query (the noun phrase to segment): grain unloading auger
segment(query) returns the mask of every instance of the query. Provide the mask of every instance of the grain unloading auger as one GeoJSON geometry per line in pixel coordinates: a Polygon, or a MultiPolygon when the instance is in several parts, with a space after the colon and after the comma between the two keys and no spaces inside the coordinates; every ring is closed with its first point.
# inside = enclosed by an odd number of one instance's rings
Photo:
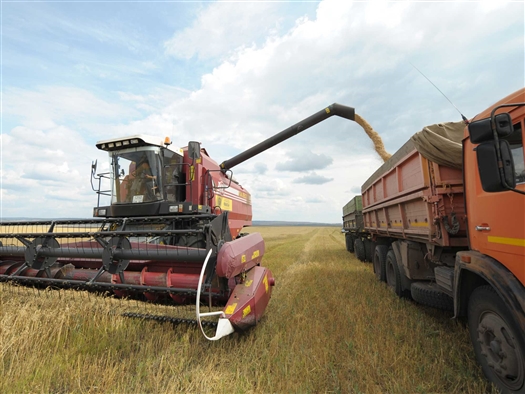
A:
{"type": "MultiPolygon", "coordinates": [[[[97,175],[95,162],[92,166],[92,188],[99,196],[93,219],[81,220],[19,221],[2,222],[0,233],[0,282],[15,282],[19,284],[46,287],[79,289],[103,292],[110,291],[120,297],[134,296],[156,303],[171,303],[175,305],[195,305],[197,319],[169,318],[174,323],[197,322],[206,337],[214,341],[237,330],[244,330],[258,323],[269,301],[275,281],[270,270],[260,265],[265,251],[264,241],[259,233],[243,234],[241,229],[252,224],[251,195],[232,178],[231,168],[318,123],[334,115],[354,120],[354,108],[333,104],[219,165],[194,141],[181,150],[171,150],[169,138],[163,141],[147,136],[134,136],[97,142],[97,147],[109,153],[110,171],[97,175]],[[209,338],[202,325],[216,327],[215,335],[209,338]],[[106,196],[111,200],[108,206],[100,206],[100,196],[106,196]],[[200,313],[202,305],[221,310],[200,313]],[[110,182],[109,190],[102,190],[103,182],[110,182]],[[98,181],[98,187],[93,187],[93,180],[98,181]],[[210,316],[219,318],[210,322],[210,316]]],[[[129,316],[144,317],[135,312],[129,316]]]]}

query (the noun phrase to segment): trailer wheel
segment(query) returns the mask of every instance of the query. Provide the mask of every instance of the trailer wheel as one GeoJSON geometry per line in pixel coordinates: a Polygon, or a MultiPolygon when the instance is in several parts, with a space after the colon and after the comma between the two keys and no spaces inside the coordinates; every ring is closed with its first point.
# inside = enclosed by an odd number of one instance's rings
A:
{"type": "Polygon", "coordinates": [[[369,262],[373,262],[374,247],[374,243],[371,240],[365,239],[363,241],[365,252],[365,261],[369,262]]]}
{"type": "Polygon", "coordinates": [[[375,248],[373,260],[373,267],[376,277],[379,281],[386,282],[386,261],[388,250],[388,246],[384,245],[377,245],[375,248]]]}
{"type": "Polygon", "coordinates": [[[359,237],[355,239],[354,244],[354,249],[356,257],[361,261],[364,262],[366,258],[365,251],[365,247],[363,242],[361,238],[359,238],[359,237]]]}
{"type": "Polygon", "coordinates": [[[403,290],[401,279],[401,275],[395,254],[393,250],[389,250],[386,256],[386,280],[387,284],[394,292],[399,298],[408,297],[407,291],[403,290]]]}
{"type": "Polygon", "coordinates": [[[346,247],[347,251],[353,253],[354,251],[354,238],[351,234],[347,233],[345,235],[346,247]]]}
{"type": "Polygon", "coordinates": [[[525,393],[525,340],[510,312],[503,301],[497,294],[491,286],[483,286],[475,289],[469,300],[468,309],[468,326],[476,357],[486,377],[492,382],[496,384],[501,392],[516,393],[525,393]]]}
{"type": "Polygon", "coordinates": [[[427,282],[414,282],[411,286],[411,295],[414,300],[419,303],[424,305],[440,309],[449,311],[453,311],[453,299],[447,294],[440,289],[435,283],[427,282]]]}

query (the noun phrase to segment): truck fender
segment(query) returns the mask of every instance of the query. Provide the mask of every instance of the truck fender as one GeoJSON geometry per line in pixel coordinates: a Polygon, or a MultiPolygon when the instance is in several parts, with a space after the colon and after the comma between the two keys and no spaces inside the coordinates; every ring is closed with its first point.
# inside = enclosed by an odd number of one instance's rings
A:
{"type": "Polygon", "coordinates": [[[523,332],[525,332],[525,288],[513,274],[504,266],[499,262],[491,257],[475,251],[462,251],[457,253],[456,258],[454,288],[453,292],[454,298],[454,318],[467,316],[467,307],[470,295],[475,288],[482,285],[489,284],[504,302],[515,318],[518,325],[523,332]]]}

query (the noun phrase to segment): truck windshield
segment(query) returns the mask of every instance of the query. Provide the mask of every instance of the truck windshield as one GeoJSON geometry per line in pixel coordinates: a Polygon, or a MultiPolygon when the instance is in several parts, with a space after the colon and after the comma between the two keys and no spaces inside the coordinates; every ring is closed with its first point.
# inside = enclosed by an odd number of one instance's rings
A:
{"type": "Polygon", "coordinates": [[[140,203],[151,202],[161,200],[163,191],[161,190],[162,184],[160,177],[160,169],[162,168],[157,148],[151,147],[143,147],[111,152],[112,164],[112,204],[129,203],[140,203]]]}

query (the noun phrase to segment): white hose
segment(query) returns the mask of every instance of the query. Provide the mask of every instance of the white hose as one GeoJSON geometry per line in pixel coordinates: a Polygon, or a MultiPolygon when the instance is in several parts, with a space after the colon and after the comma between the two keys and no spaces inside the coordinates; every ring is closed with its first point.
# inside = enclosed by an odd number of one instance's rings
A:
{"type": "Polygon", "coordinates": [[[202,285],[203,280],[207,265],[212,253],[212,249],[210,249],[203,264],[200,275],[198,284],[196,302],[196,317],[200,328],[202,333],[207,339],[212,341],[217,340],[234,332],[234,329],[230,321],[224,317],[223,311],[200,313],[200,297],[202,285]],[[216,332],[216,335],[213,337],[208,337],[204,331],[202,325],[201,321],[201,317],[212,316],[216,316],[220,315],[216,332]]]}

